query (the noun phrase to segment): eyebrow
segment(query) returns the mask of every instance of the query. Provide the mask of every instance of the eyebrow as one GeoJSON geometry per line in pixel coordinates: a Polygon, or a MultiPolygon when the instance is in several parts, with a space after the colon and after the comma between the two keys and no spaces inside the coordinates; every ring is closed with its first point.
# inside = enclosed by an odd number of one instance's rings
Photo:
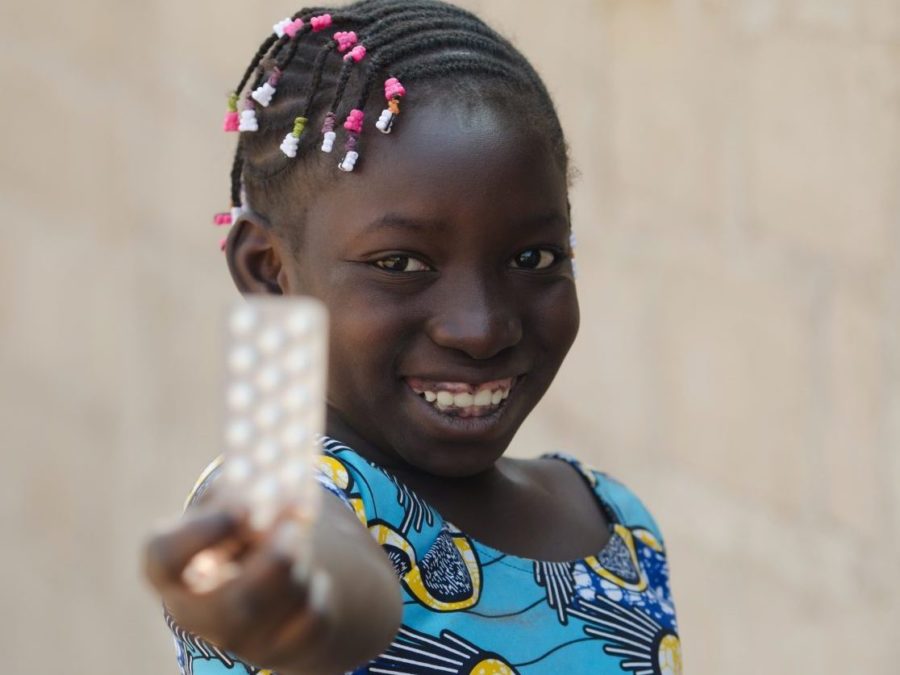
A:
{"type": "Polygon", "coordinates": [[[386,229],[392,230],[413,231],[427,231],[442,232],[448,229],[447,223],[439,220],[416,219],[393,213],[388,213],[367,224],[362,232],[369,233],[386,229]]]}
{"type": "MultiPolygon", "coordinates": [[[[388,213],[367,224],[358,235],[363,236],[385,230],[425,233],[443,233],[451,229],[446,221],[436,220],[411,218],[397,213],[388,213]]],[[[554,210],[519,222],[519,227],[524,231],[544,227],[548,225],[557,226],[557,225],[568,226],[569,220],[559,212],[554,210]]]]}

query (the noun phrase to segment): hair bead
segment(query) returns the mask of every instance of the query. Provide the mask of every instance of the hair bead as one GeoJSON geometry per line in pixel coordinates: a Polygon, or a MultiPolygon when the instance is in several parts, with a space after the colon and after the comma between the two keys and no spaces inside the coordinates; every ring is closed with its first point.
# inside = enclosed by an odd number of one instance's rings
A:
{"type": "Polygon", "coordinates": [[[316,16],[311,18],[310,22],[313,32],[319,32],[332,26],[332,15],[327,14],[316,16]]]}
{"type": "Polygon", "coordinates": [[[283,153],[290,158],[295,158],[299,148],[299,141],[303,133],[308,122],[306,117],[301,116],[296,118],[293,129],[284,139],[280,147],[283,153]]]}
{"type": "Polygon", "coordinates": [[[293,40],[303,27],[304,27],[305,23],[303,20],[298,18],[294,20],[290,23],[284,27],[284,34],[293,40]]]}
{"type": "Polygon", "coordinates": [[[387,134],[391,133],[394,124],[400,112],[399,103],[400,98],[406,95],[406,89],[397,78],[393,77],[385,81],[385,97],[388,103],[388,107],[383,110],[376,124],[376,128],[383,133],[387,134]]]}
{"type": "Polygon", "coordinates": [[[336,118],[335,114],[333,112],[329,112],[326,116],[324,121],[322,130],[323,136],[323,142],[321,148],[322,152],[329,153],[333,152],[333,146],[336,139],[336,134],[334,129],[336,118]]]}
{"type": "Polygon", "coordinates": [[[256,113],[251,101],[249,99],[245,101],[245,106],[240,115],[239,132],[256,132],[259,128],[256,113]]]}
{"type": "Polygon", "coordinates": [[[357,45],[351,50],[343,57],[344,61],[349,61],[351,60],[357,63],[364,59],[367,53],[366,47],[362,45],[357,45]]]}
{"type": "Polygon", "coordinates": [[[363,126],[363,122],[365,114],[361,109],[352,109],[343,125],[349,132],[357,134],[361,133],[363,126]]]}
{"type": "Polygon", "coordinates": [[[350,172],[354,171],[356,163],[358,160],[359,154],[355,151],[348,151],[339,165],[339,169],[345,172],[350,172]]]}
{"type": "Polygon", "coordinates": [[[292,17],[288,17],[278,22],[273,26],[273,30],[275,34],[278,38],[283,38],[285,34],[287,26],[289,26],[293,21],[292,17]]]}
{"type": "Polygon", "coordinates": [[[227,110],[223,125],[223,130],[226,132],[237,132],[239,129],[239,115],[237,111],[238,93],[232,93],[229,97],[227,106],[227,110]]]}
{"type": "Polygon", "coordinates": [[[405,96],[406,90],[397,78],[393,77],[385,81],[385,98],[389,100],[393,98],[399,98],[405,96]]]}
{"type": "Polygon", "coordinates": [[[338,52],[343,53],[358,43],[358,35],[352,31],[348,32],[336,32],[333,37],[337,45],[338,52]]]}
{"type": "Polygon", "coordinates": [[[276,66],[273,71],[268,80],[251,93],[251,97],[263,107],[268,107],[271,103],[273,97],[276,92],[276,88],[281,76],[281,70],[276,66]]]}
{"type": "Polygon", "coordinates": [[[230,213],[218,213],[214,215],[213,224],[218,227],[232,225],[232,218],[230,213]]]}
{"type": "Polygon", "coordinates": [[[365,113],[360,109],[352,109],[343,125],[348,132],[348,136],[345,147],[345,152],[344,156],[339,164],[339,169],[345,172],[352,172],[354,169],[359,157],[357,150],[358,136],[362,132],[365,113]]]}

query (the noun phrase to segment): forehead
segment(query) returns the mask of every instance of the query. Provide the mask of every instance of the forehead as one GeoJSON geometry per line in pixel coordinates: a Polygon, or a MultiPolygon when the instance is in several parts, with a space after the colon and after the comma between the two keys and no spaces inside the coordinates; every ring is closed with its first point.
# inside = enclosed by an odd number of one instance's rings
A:
{"type": "MultiPolygon", "coordinates": [[[[308,236],[316,236],[318,228],[368,222],[389,213],[453,224],[480,222],[484,225],[532,219],[552,212],[567,218],[567,175],[546,133],[524,110],[518,115],[515,107],[484,102],[444,100],[418,101],[409,96],[391,135],[364,132],[360,142],[361,159],[356,172],[344,175],[337,171],[327,188],[312,196],[306,208],[308,236]]],[[[339,159],[336,152],[328,161],[339,159]]]]}

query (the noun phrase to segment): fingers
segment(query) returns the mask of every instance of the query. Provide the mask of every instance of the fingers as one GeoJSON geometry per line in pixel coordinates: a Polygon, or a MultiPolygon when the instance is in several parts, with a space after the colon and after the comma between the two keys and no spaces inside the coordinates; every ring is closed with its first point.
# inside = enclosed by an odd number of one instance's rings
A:
{"type": "Polygon", "coordinates": [[[157,535],[150,540],[145,550],[145,573],[152,584],[161,592],[170,587],[183,585],[182,574],[186,566],[196,554],[215,545],[228,537],[238,533],[240,526],[240,518],[233,514],[222,510],[185,517],[175,528],[157,535]]]}
{"type": "Polygon", "coordinates": [[[170,585],[163,596],[172,613],[185,627],[239,653],[253,653],[270,643],[272,634],[294,615],[305,612],[308,594],[306,585],[295,578],[294,568],[299,541],[295,523],[283,522],[267,538],[257,541],[235,562],[238,572],[231,578],[205,592],[197,592],[187,584],[170,585]]]}

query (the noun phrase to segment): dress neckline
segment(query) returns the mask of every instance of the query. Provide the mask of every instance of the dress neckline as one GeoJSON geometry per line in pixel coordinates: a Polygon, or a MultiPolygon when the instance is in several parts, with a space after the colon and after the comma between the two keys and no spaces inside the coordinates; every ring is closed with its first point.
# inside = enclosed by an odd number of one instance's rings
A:
{"type": "Polygon", "coordinates": [[[426,508],[432,511],[445,527],[450,527],[462,533],[479,553],[489,555],[492,559],[485,562],[505,565],[532,572],[536,565],[555,566],[553,565],[568,566],[583,562],[590,558],[598,558],[610,547],[615,536],[617,526],[623,525],[614,508],[603,497],[598,489],[601,481],[606,479],[605,474],[589,470],[581,461],[570,455],[558,452],[541,454],[537,459],[551,459],[564,462],[577,472],[593,496],[597,505],[606,516],[610,536],[606,543],[598,552],[574,559],[561,561],[553,561],[527,557],[505,552],[483,542],[457,527],[436,508],[391,471],[371,461],[343,442],[331,436],[322,435],[323,446],[329,441],[336,444],[327,449],[331,452],[338,450],[348,450],[385,475],[399,487],[401,487],[426,508]]]}

